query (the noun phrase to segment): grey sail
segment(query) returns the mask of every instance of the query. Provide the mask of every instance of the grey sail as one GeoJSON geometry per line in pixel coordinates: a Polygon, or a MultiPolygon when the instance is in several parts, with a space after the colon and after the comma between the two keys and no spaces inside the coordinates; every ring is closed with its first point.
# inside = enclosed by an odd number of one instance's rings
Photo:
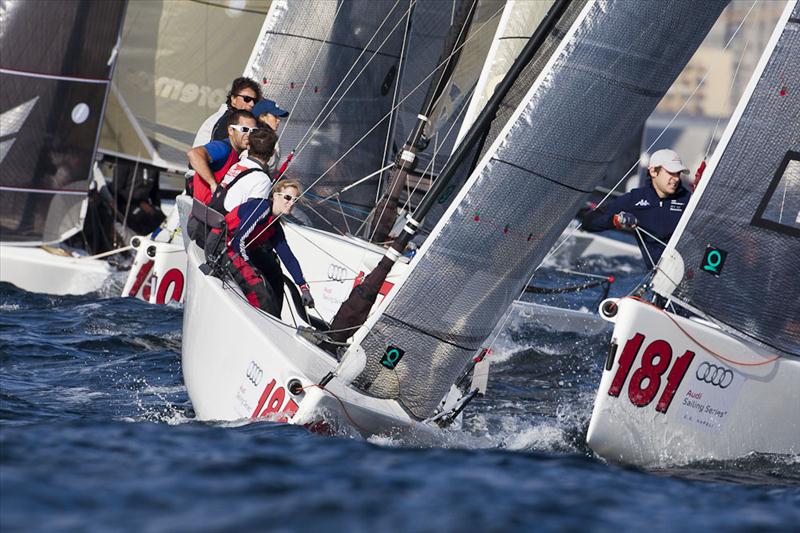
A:
{"type": "Polygon", "coordinates": [[[104,153],[175,169],[187,169],[185,151],[190,148],[197,131],[205,119],[224,105],[231,81],[242,74],[265,19],[269,2],[265,0],[245,0],[241,2],[199,2],[162,0],[132,1],[128,6],[112,88],[104,118],[99,150],[104,153]]]}
{"type": "Polygon", "coordinates": [[[682,259],[684,275],[673,292],[661,289],[664,295],[673,296],[701,311],[728,330],[784,353],[800,356],[800,288],[798,264],[800,257],[800,94],[787,85],[788,81],[800,77],[800,5],[795,5],[770,55],[764,55],[764,71],[753,75],[754,88],[749,98],[739,103],[742,111],[739,121],[730,125],[720,144],[727,143],[713,158],[692,203],[684,229],[675,233],[661,262],[668,262],[674,248],[682,259]]]}
{"type": "MultiPolygon", "coordinates": [[[[290,2],[276,0],[272,3],[261,39],[254,52],[252,61],[245,73],[262,83],[265,94],[292,113],[280,126],[280,142],[283,153],[299,148],[288,170],[288,175],[308,186],[333,167],[309,192],[310,199],[331,196],[346,186],[381,168],[407,12],[408,2],[381,0],[316,1],[290,2]],[[306,136],[310,129],[314,129],[313,136],[306,136]]],[[[312,218],[324,229],[354,230],[359,222],[349,217],[364,218],[375,201],[377,180],[371,180],[340,195],[348,218],[343,217],[336,202],[310,203],[316,212],[312,218]]]]}
{"type": "Polygon", "coordinates": [[[43,242],[58,241],[77,231],[81,225],[80,206],[87,193],[104,103],[113,67],[113,52],[119,36],[125,9],[125,0],[85,1],[38,0],[34,2],[0,1],[0,153],[0,240],[7,242],[43,242]]]}
{"type": "Polygon", "coordinates": [[[403,146],[409,134],[413,129],[425,99],[427,90],[434,76],[429,76],[437,66],[439,56],[457,13],[463,4],[474,0],[418,0],[414,6],[408,30],[407,40],[402,61],[397,98],[398,103],[391,134],[391,145],[386,155],[387,164],[395,160],[396,154],[403,146]]]}
{"type": "Polygon", "coordinates": [[[479,349],[586,196],[603,175],[605,164],[638,130],[689,59],[727,2],[696,2],[688,0],[628,2],[622,1],[588,1],[543,68],[535,60],[517,81],[520,87],[507,98],[515,103],[505,125],[492,133],[483,157],[415,259],[413,268],[384,310],[360,341],[367,355],[365,368],[353,383],[372,396],[397,399],[414,417],[429,417],[475,351],[479,349]],[[392,370],[380,363],[389,346],[405,353],[392,370]]]}

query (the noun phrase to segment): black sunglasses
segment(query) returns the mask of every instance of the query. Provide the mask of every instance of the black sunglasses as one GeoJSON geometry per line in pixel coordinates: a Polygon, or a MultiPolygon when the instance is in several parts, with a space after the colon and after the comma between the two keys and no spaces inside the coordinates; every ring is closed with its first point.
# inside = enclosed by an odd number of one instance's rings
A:
{"type": "Polygon", "coordinates": [[[235,96],[239,97],[243,99],[245,103],[258,102],[258,98],[249,96],[248,95],[236,94],[235,96]]]}

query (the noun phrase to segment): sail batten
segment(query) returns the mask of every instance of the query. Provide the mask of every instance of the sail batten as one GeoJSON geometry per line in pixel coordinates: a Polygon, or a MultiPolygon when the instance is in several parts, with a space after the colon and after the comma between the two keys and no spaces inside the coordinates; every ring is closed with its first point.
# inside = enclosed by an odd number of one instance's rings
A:
{"type": "Polygon", "coordinates": [[[635,134],[686,63],[725,5],[725,1],[700,3],[676,0],[669,2],[588,1],[571,3],[561,20],[575,20],[566,27],[557,24],[540,55],[527,64],[504,103],[485,144],[483,157],[414,260],[415,264],[405,280],[395,288],[383,312],[359,340],[367,355],[366,367],[353,384],[370,395],[397,399],[414,417],[428,418],[471,356],[478,350],[584,199],[604,173],[605,165],[635,134]],[[393,369],[381,363],[382,356],[392,347],[405,353],[393,369]],[[608,79],[594,75],[597,69],[606,70],[608,79]]]}

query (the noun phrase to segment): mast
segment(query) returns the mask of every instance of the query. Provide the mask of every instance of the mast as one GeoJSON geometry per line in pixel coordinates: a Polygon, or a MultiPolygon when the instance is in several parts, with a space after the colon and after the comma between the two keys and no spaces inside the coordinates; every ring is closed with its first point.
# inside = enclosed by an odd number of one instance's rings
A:
{"type": "Polygon", "coordinates": [[[380,289],[391,269],[421,225],[423,219],[454,176],[464,159],[484,136],[496,114],[498,108],[520,74],[534,56],[566,9],[571,0],[557,0],[553,5],[546,16],[495,90],[494,94],[472,125],[450,160],[407,222],[401,233],[394,241],[374,270],[367,276],[362,283],[355,287],[346,301],[342,305],[331,323],[332,332],[328,337],[342,343],[353,334],[354,330],[363,324],[378,295],[380,289]]]}
{"type": "Polygon", "coordinates": [[[417,152],[427,147],[427,141],[423,139],[423,134],[434,104],[444,88],[444,81],[450,77],[457,63],[460,52],[467,35],[467,30],[473,17],[478,0],[473,0],[462,3],[446,40],[437,64],[436,72],[430,84],[413,129],[397,157],[389,183],[388,193],[376,206],[374,212],[377,216],[373,223],[374,236],[371,240],[380,243],[386,241],[395,222],[399,197],[406,183],[408,173],[415,169],[417,162],[417,152]]]}

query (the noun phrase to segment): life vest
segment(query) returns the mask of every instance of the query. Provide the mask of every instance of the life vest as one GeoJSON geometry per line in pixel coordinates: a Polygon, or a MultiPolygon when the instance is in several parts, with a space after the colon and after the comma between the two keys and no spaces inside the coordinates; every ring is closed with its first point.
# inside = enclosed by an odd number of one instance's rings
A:
{"type": "Polygon", "coordinates": [[[221,183],[214,192],[210,202],[208,205],[213,209],[226,216],[228,212],[225,208],[224,204],[227,193],[240,179],[254,172],[258,171],[263,172],[262,168],[249,168],[239,173],[232,181],[227,184],[221,183]]]}
{"type": "MultiPolygon", "coordinates": [[[[194,198],[200,201],[208,206],[212,198],[212,194],[208,185],[200,176],[199,174],[195,173],[193,180],[193,190],[194,198]]],[[[238,161],[238,155],[232,147],[229,154],[224,164],[217,170],[213,172],[214,178],[216,183],[219,184],[227,173],[231,166],[238,161]]]]}

